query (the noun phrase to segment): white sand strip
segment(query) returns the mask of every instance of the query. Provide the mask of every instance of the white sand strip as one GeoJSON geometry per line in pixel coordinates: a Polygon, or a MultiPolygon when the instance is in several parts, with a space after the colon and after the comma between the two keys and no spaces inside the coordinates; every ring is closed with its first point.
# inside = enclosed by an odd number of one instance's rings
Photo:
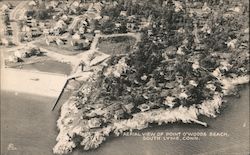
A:
{"type": "Polygon", "coordinates": [[[24,70],[6,68],[5,69],[1,69],[1,90],[13,91],[27,93],[51,97],[58,97],[67,79],[67,76],[62,74],[57,74],[44,72],[40,72],[24,70]]]}

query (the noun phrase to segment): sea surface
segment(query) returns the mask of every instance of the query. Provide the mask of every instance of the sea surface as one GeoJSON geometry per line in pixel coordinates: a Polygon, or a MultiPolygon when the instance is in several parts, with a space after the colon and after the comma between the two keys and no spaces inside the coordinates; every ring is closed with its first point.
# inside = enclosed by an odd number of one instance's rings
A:
{"type": "MultiPolygon", "coordinates": [[[[119,137],[111,136],[98,149],[90,151],[83,151],[79,149],[75,150],[71,155],[190,155],[194,154],[207,155],[249,155],[249,86],[245,86],[241,92],[241,98],[230,97],[222,109],[220,114],[215,118],[211,118],[202,117],[201,120],[206,121],[210,126],[206,128],[200,125],[176,123],[153,127],[140,131],[135,131],[134,134],[151,133],[170,133],[168,132],[195,133],[200,132],[209,134],[210,132],[217,133],[226,132],[227,136],[219,137],[221,136],[213,137],[207,136],[203,137],[199,137],[199,140],[191,140],[187,141],[183,140],[143,140],[143,137],[139,136],[123,136],[119,137]]],[[[52,155],[52,149],[56,142],[55,140],[58,133],[56,126],[56,121],[60,111],[51,111],[55,101],[55,99],[32,95],[5,91],[1,93],[1,155],[52,155]]],[[[67,98],[67,94],[64,98],[61,102],[67,98]]]]}

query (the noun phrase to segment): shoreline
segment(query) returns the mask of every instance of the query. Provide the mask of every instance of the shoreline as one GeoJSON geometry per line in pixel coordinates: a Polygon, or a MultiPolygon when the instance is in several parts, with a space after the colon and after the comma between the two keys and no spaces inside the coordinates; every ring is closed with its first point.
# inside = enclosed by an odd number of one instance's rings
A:
{"type": "Polygon", "coordinates": [[[77,135],[83,138],[81,142],[81,146],[85,150],[89,150],[97,148],[101,144],[105,141],[109,134],[114,133],[117,137],[125,131],[141,130],[147,128],[150,123],[158,123],[160,126],[163,122],[165,124],[177,122],[189,123],[193,123],[202,125],[207,127],[207,123],[199,120],[199,116],[206,116],[210,118],[215,118],[223,104],[223,97],[231,90],[238,85],[249,83],[249,76],[247,76],[235,78],[236,79],[223,79],[225,85],[224,88],[225,92],[220,94],[215,94],[212,100],[205,100],[202,104],[198,105],[194,105],[190,107],[185,107],[181,106],[173,109],[160,109],[134,114],[132,119],[124,120],[119,120],[114,122],[106,127],[92,131],[80,124],[74,127],[70,122],[74,122],[78,117],[76,108],[69,100],[64,103],[61,109],[61,115],[58,120],[57,124],[59,131],[57,138],[57,143],[52,151],[57,154],[63,154],[71,152],[78,146],[71,137],[73,137],[77,135]]]}
{"type": "MultiPolygon", "coordinates": [[[[148,151],[154,151],[150,154],[156,154],[163,155],[164,152],[170,154],[176,154],[176,150],[171,148],[178,148],[183,143],[179,141],[177,145],[173,140],[173,145],[171,141],[169,142],[159,141],[155,142],[149,141],[144,141],[139,137],[126,137],[122,136],[118,137],[112,134],[107,137],[105,142],[101,146],[96,149],[92,149],[88,151],[84,151],[81,146],[77,147],[74,152],[69,155],[86,154],[95,155],[108,154],[112,155],[121,154],[126,154],[126,150],[129,149],[133,150],[137,154],[144,154],[148,151]],[[160,150],[151,150],[149,146],[156,148],[159,146],[160,150]],[[149,148],[142,151],[139,149],[145,148],[149,148]],[[126,141],[127,146],[123,146],[126,141]],[[162,146],[164,149],[160,149],[162,146]],[[112,149],[116,147],[118,149],[112,149]]],[[[235,101],[240,102],[239,99],[237,99],[230,101],[229,99],[229,104],[225,103],[225,111],[223,110],[224,106],[222,107],[221,114],[215,119],[204,117],[199,118],[208,123],[209,127],[206,128],[202,126],[195,124],[185,124],[178,122],[171,124],[163,124],[160,126],[156,124],[151,124],[148,128],[141,130],[133,130],[133,132],[163,132],[181,131],[185,132],[188,131],[192,132],[199,131],[225,131],[224,123],[226,123],[226,127],[231,126],[232,123],[227,123],[228,118],[228,114],[231,115],[231,110],[236,108],[237,109],[235,101]],[[221,120],[224,120],[222,124],[221,120]],[[216,126],[221,124],[222,126],[216,126]]],[[[40,146],[35,150],[44,154],[52,155],[51,146],[56,144],[55,138],[58,133],[58,128],[54,124],[60,115],[57,111],[55,115],[55,113],[49,112],[51,114],[55,117],[52,118],[54,123],[50,123],[49,128],[53,127],[53,132],[55,135],[49,138],[49,145],[44,146],[40,146]],[[48,152],[43,152],[45,146],[47,151],[48,152]]],[[[185,143],[185,145],[198,145],[194,151],[185,148],[186,154],[192,154],[197,152],[202,153],[206,150],[206,151],[217,149],[216,145],[209,145],[209,148],[203,145],[208,140],[214,140],[212,139],[202,139],[201,142],[194,141],[185,143]]],[[[4,151],[9,143],[13,143],[17,147],[19,151],[25,152],[30,150],[37,144],[42,144],[38,141],[30,144],[32,142],[26,142],[31,145],[28,149],[19,144],[19,139],[13,139],[7,138],[5,144],[4,142],[2,146],[4,151]]],[[[240,93],[241,95],[243,90],[246,97],[245,88],[249,86],[245,84],[240,88],[242,88],[240,93]]],[[[18,98],[24,96],[25,98],[29,98],[28,94],[18,94],[18,98]]],[[[40,101],[35,104],[29,103],[36,107],[42,105],[43,101],[41,103],[40,101]]],[[[37,96],[31,96],[31,100],[40,100],[37,96]]],[[[9,94],[9,98],[16,98],[16,96],[14,96],[14,92],[10,92],[13,94],[9,94]]],[[[50,104],[45,104],[44,110],[49,111],[46,106],[51,107],[50,104]]],[[[39,138],[42,142],[47,141],[47,138],[43,137],[44,138],[39,138]]],[[[233,112],[233,116],[238,116],[239,112],[233,112]]],[[[44,99],[46,103],[50,103],[47,101],[52,101],[52,99],[44,99]]],[[[24,139],[29,134],[22,134],[24,139]]],[[[221,141],[225,143],[225,139],[222,138],[221,141]]],[[[47,121],[42,116],[41,120],[47,121]]],[[[233,137],[237,138],[239,136],[235,135],[233,137]]],[[[215,139],[214,139],[216,143],[220,143],[215,139]]],[[[26,105],[28,104],[22,102],[22,104],[26,105]]],[[[6,95],[4,91],[2,95],[6,95]]],[[[27,125],[20,127],[21,129],[27,125]]],[[[12,133],[11,137],[15,136],[12,133]]],[[[238,109],[243,107],[241,105],[238,109]]],[[[40,99],[43,100],[44,96],[40,99]]],[[[234,129],[234,131],[230,133],[235,133],[234,129]]],[[[183,150],[179,150],[179,154],[180,152],[183,150]]],[[[47,123],[43,124],[46,126],[47,123]]],[[[9,153],[13,152],[14,151],[10,151],[9,153]]],[[[20,106],[21,104],[16,104],[20,106]]],[[[12,124],[10,127],[15,124],[12,124]]],[[[23,117],[22,115],[19,117],[23,117]]],[[[232,97],[229,98],[232,99],[232,97]]],[[[232,124],[235,125],[235,123],[232,124]]]]}

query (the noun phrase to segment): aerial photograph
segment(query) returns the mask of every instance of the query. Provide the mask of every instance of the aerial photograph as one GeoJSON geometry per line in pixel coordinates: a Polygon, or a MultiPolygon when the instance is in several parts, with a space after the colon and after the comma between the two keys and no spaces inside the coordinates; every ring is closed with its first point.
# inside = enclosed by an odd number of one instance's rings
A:
{"type": "Polygon", "coordinates": [[[1,115],[0,129],[1,145],[1,155],[246,155],[250,155],[249,134],[249,78],[250,72],[249,55],[249,0],[0,0],[0,39],[1,83],[0,103],[1,115]]]}

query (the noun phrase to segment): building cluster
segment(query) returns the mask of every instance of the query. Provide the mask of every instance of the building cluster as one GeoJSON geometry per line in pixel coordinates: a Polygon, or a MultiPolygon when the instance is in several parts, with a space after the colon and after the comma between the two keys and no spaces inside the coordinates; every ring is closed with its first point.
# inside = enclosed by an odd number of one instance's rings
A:
{"type": "Polygon", "coordinates": [[[47,45],[54,43],[59,46],[65,45],[66,46],[71,47],[75,50],[86,50],[90,48],[90,45],[93,39],[95,34],[101,32],[95,29],[95,21],[101,19],[100,12],[102,8],[103,4],[98,2],[87,1],[83,3],[77,0],[72,2],[52,1],[48,1],[44,8],[48,13],[50,17],[45,20],[41,20],[37,19],[34,15],[39,10],[35,10],[35,8],[41,8],[41,3],[46,3],[42,1],[34,1],[30,2],[30,9],[27,14],[26,20],[23,22],[21,30],[22,30],[22,41],[30,41],[36,37],[43,35],[45,37],[45,41],[47,45]]]}
{"type": "Polygon", "coordinates": [[[8,57],[7,61],[10,62],[16,63],[17,62],[23,62],[25,58],[26,59],[34,56],[42,56],[43,53],[41,52],[39,48],[21,48],[23,49],[16,50],[13,54],[8,57]]]}
{"type": "MultiPolygon", "coordinates": [[[[1,13],[1,19],[2,17],[1,21],[4,22],[0,25],[2,26],[1,28],[4,33],[4,35],[8,36],[12,36],[13,35],[13,31],[11,26],[10,15],[10,10],[12,9],[12,5],[11,5],[7,3],[5,4],[3,4],[0,11],[1,13]]],[[[7,37],[1,36],[1,40],[0,43],[3,45],[9,45],[10,41],[6,38],[7,37]]]]}

